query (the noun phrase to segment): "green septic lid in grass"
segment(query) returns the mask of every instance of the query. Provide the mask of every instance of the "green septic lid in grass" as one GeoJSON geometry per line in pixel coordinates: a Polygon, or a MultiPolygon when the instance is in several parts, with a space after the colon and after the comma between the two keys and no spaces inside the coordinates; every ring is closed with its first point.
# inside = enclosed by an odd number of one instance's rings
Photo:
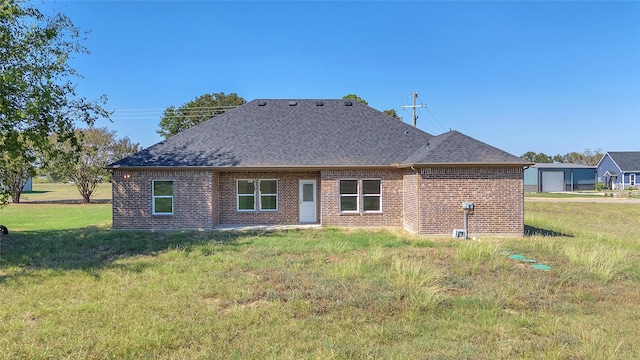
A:
{"type": "Polygon", "coordinates": [[[547,265],[541,264],[532,264],[532,268],[542,270],[548,271],[552,269],[552,267],[547,265]]]}
{"type": "Polygon", "coordinates": [[[536,262],[536,260],[527,258],[523,255],[515,254],[513,255],[511,255],[510,258],[521,262],[534,263],[536,262]]]}

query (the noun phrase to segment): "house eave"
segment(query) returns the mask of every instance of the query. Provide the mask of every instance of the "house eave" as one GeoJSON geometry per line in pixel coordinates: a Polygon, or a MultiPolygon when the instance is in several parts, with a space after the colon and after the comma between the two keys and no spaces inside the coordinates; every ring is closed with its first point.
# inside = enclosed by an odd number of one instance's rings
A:
{"type": "Polygon", "coordinates": [[[174,171],[209,171],[232,172],[257,171],[309,171],[332,170],[374,169],[393,169],[398,167],[394,165],[284,165],[245,166],[234,166],[222,167],[200,166],[125,166],[117,165],[106,168],[110,170],[141,171],[165,171],[169,170],[174,171]]]}
{"type": "Polygon", "coordinates": [[[534,164],[530,162],[521,162],[516,163],[512,162],[506,162],[502,163],[498,162],[451,162],[449,163],[423,163],[401,164],[394,164],[399,168],[415,168],[452,167],[528,167],[534,164]]]}
{"type": "Polygon", "coordinates": [[[126,166],[118,165],[107,167],[108,170],[123,170],[140,171],[144,170],[151,171],[175,171],[179,170],[184,171],[212,171],[231,172],[254,171],[309,171],[332,170],[376,169],[397,169],[437,167],[449,168],[454,167],[527,167],[534,164],[530,162],[513,163],[509,162],[502,163],[496,162],[453,162],[451,163],[421,163],[401,164],[395,163],[387,165],[274,165],[252,166],[231,166],[223,167],[201,166],[126,166]]]}

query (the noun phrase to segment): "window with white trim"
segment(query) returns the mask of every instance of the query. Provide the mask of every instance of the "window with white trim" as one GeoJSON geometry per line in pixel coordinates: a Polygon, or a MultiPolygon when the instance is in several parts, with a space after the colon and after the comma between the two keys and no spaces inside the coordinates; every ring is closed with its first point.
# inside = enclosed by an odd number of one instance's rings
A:
{"type": "Polygon", "coordinates": [[[353,212],[355,213],[359,211],[358,204],[358,180],[339,180],[339,194],[340,198],[339,211],[342,212],[353,212]]]}
{"type": "Polygon", "coordinates": [[[363,180],[348,179],[344,180],[339,180],[339,211],[342,213],[382,213],[382,179],[361,179],[363,180]]]}
{"type": "Polygon", "coordinates": [[[259,180],[260,204],[260,211],[278,211],[278,184],[277,180],[270,180],[259,180]]]}
{"type": "Polygon", "coordinates": [[[246,211],[278,211],[278,181],[274,179],[261,179],[257,180],[253,179],[241,179],[237,181],[237,211],[243,212],[246,211]]]}
{"type": "Polygon", "coordinates": [[[254,180],[237,180],[237,211],[256,211],[256,194],[255,196],[256,189],[255,185],[256,181],[254,180]]]}
{"type": "Polygon", "coordinates": [[[173,214],[173,181],[169,180],[154,180],[152,183],[152,214],[168,215],[173,214]]]}
{"type": "Polygon", "coordinates": [[[635,186],[636,184],[636,174],[630,174],[630,186],[635,186]]]}
{"type": "Polygon", "coordinates": [[[381,179],[367,179],[362,181],[362,206],[363,212],[382,212],[381,202],[382,198],[381,185],[381,179]]]}

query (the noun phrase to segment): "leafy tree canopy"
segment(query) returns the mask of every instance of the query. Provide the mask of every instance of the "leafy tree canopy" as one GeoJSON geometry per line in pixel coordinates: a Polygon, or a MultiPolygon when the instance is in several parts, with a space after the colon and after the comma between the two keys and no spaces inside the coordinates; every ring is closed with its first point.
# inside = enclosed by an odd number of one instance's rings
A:
{"type": "Polygon", "coordinates": [[[554,163],[553,159],[549,156],[543,153],[536,153],[532,151],[529,151],[521,156],[522,159],[532,162],[539,163],[554,163]]]}
{"type": "Polygon", "coordinates": [[[348,94],[344,96],[343,95],[343,99],[348,100],[354,100],[362,103],[366,105],[368,105],[368,102],[355,94],[348,94]]]}
{"type": "MultiPolygon", "coordinates": [[[[110,114],[101,107],[107,102],[103,95],[98,101],[89,101],[76,95],[76,84],[72,81],[79,76],[69,64],[69,59],[75,54],[88,54],[88,50],[81,45],[82,40],[80,31],[67,16],[59,13],[52,16],[45,15],[27,2],[12,0],[5,0],[0,3],[0,143],[2,147],[3,155],[0,159],[0,167],[8,167],[25,154],[34,153],[45,153],[51,150],[49,138],[53,133],[77,146],[74,130],[74,123],[80,122],[92,125],[98,117],[108,118],[110,114]]],[[[5,190],[0,198],[0,204],[5,204],[9,193],[5,190]]]]}
{"type": "Polygon", "coordinates": [[[383,113],[392,117],[398,120],[402,121],[402,119],[397,113],[395,110],[396,109],[386,109],[388,110],[383,110],[383,113]]]}
{"type": "Polygon", "coordinates": [[[128,137],[118,139],[115,132],[103,127],[97,128],[80,129],[76,131],[77,138],[81,139],[80,152],[67,141],[59,142],[53,137],[54,146],[60,150],[66,156],[59,156],[49,163],[47,167],[52,177],[57,179],[70,180],[75,184],[85,203],[89,203],[96,186],[101,182],[110,181],[110,172],[104,168],[111,163],[137,152],[140,147],[138,143],[132,143],[128,137]]]}
{"type": "Polygon", "coordinates": [[[177,108],[173,106],[171,106],[164,110],[157,133],[165,138],[168,138],[181,132],[191,127],[201,123],[225,112],[235,107],[245,104],[246,100],[235,93],[227,95],[223,92],[217,93],[205,94],[177,108]]]}

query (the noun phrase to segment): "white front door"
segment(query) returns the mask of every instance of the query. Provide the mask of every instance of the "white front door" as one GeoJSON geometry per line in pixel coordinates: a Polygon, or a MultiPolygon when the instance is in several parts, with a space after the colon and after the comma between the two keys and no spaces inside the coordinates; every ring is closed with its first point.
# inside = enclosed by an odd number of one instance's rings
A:
{"type": "Polygon", "coordinates": [[[313,223],[317,222],[316,213],[316,180],[300,180],[299,192],[300,214],[300,223],[313,223]]]}

